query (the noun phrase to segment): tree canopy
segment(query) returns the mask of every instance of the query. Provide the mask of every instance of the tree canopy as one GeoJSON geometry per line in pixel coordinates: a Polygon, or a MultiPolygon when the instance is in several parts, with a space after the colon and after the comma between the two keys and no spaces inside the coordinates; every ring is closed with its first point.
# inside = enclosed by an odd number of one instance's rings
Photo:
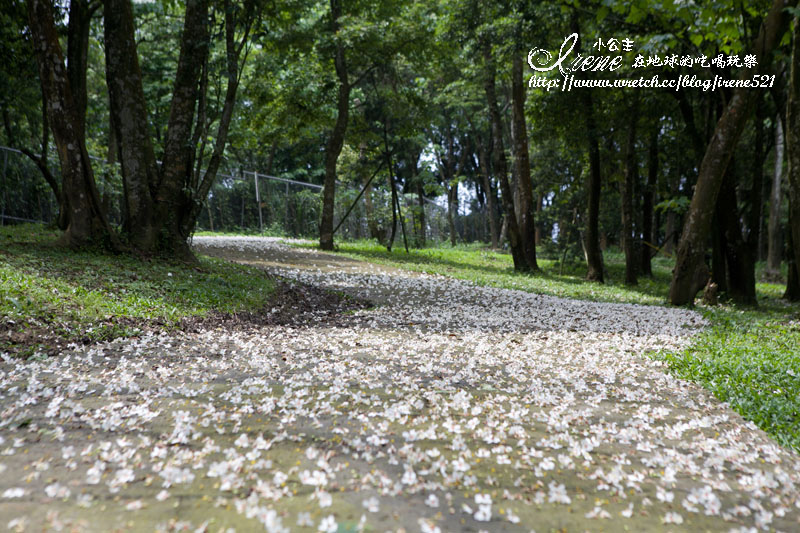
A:
{"type": "MultiPolygon", "coordinates": [[[[617,244],[626,256],[626,283],[648,275],[653,254],[677,254],[670,301],[688,304],[709,280],[738,301],[754,303],[754,263],[770,254],[791,261],[790,282],[799,263],[800,246],[787,249],[780,232],[800,240],[797,200],[781,208],[782,190],[797,197],[796,134],[796,5],[786,1],[677,3],[668,1],[531,3],[511,0],[489,4],[470,0],[445,2],[338,0],[192,0],[187,2],[114,0],[14,1],[3,5],[0,20],[2,142],[33,160],[57,201],[64,242],[76,247],[98,242],[111,248],[191,257],[187,242],[197,227],[244,219],[258,191],[218,177],[239,168],[323,187],[311,210],[321,247],[331,250],[344,209],[337,202],[358,198],[366,234],[391,248],[399,231],[423,246],[432,223],[425,206],[438,202],[446,212],[449,241],[482,240],[494,247],[508,247],[518,271],[537,271],[537,250],[586,260],[588,279],[604,281],[603,248],[617,244]],[[360,193],[337,193],[344,186],[360,193]]],[[[284,219],[300,216],[287,198],[284,219]]]]}

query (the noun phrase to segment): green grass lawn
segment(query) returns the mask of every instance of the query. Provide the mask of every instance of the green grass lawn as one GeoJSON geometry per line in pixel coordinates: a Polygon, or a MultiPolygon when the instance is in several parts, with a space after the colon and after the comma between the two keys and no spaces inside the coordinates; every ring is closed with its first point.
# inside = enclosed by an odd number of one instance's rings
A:
{"type": "Polygon", "coordinates": [[[200,256],[195,265],[93,251],[76,252],[52,245],[59,234],[38,225],[0,227],[0,348],[24,357],[38,351],[53,352],[55,347],[74,341],[89,342],[136,334],[139,326],[154,325],[164,328],[176,327],[184,317],[203,316],[212,311],[227,313],[259,310],[264,307],[273,289],[273,282],[260,270],[200,256]]]}
{"type": "MultiPolygon", "coordinates": [[[[760,282],[757,287],[759,308],[741,308],[728,304],[715,307],[697,308],[713,324],[697,337],[691,347],[681,353],[650,354],[667,362],[671,372],[680,377],[700,383],[746,418],[753,421],[783,444],[800,450],[800,305],[788,303],[780,299],[785,286],[760,282]]],[[[640,278],[638,286],[624,286],[624,256],[612,251],[604,254],[608,280],[604,285],[585,281],[586,266],[581,263],[560,264],[555,260],[544,258],[539,259],[541,272],[534,274],[515,274],[510,255],[489,250],[479,245],[449,246],[410,250],[408,254],[399,246],[391,253],[375,242],[338,242],[340,254],[359,259],[471,281],[479,285],[517,289],[543,294],[596,301],[636,303],[650,305],[666,305],[672,266],[672,259],[660,257],[653,260],[653,278],[640,278]]]]}

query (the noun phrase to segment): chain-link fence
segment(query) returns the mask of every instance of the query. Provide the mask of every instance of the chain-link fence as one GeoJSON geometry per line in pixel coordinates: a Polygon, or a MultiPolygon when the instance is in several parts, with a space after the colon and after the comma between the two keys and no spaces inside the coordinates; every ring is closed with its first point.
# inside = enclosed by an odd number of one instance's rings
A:
{"type": "Polygon", "coordinates": [[[54,194],[39,169],[33,161],[18,150],[4,147],[0,147],[0,217],[0,225],[4,225],[25,222],[51,222],[58,214],[58,203],[54,194]]]}
{"type": "MultiPolygon", "coordinates": [[[[196,224],[198,230],[260,234],[295,237],[318,238],[322,186],[244,170],[220,172],[196,224]]],[[[2,170],[0,177],[0,225],[24,222],[52,222],[58,215],[58,203],[52,190],[34,162],[24,154],[12,148],[0,147],[2,170]]],[[[361,188],[347,183],[337,184],[334,223],[338,227],[336,239],[376,238],[385,241],[392,230],[391,194],[378,186],[363,195],[361,188]],[[368,203],[372,214],[367,217],[368,203]]],[[[403,224],[411,247],[449,238],[447,209],[426,198],[421,204],[415,193],[399,196],[402,217],[397,222],[396,243],[401,244],[403,224]]],[[[97,186],[111,223],[119,227],[123,221],[123,189],[118,164],[110,164],[100,158],[92,158],[97,186]]],[[[456,217],[456,224],[463,238],[469,231],[468,217],[456,217]]],[[[57,160],[51,158],[46,166],[60,184],[60,172],[57,160]]]]}
{"type": "MultiPolygon", "coordinates": [[[[198,230],[257,233],[282,236],[318,238],[322,186],[248,171],[240,171],[234,174],[220,174],[198,219],[198,230]]],[[[339,227],[335,237],[346,239],[373,238],[386,239],[392,228],[391,195],[378,187],[366,192],[345,182],[337,185],[333,224],[339,227]],[[367,215],[368,203],[371,207],[371,216],[367,215]]],[[[401,238],[402,226],[404,222],[410,245],[419,245],[430,240],[437,241],[447,237],[447,210],[426,198],[421,205],[416,195],[400,195],[402,222],[398,220],[397,239],[401,238]],[[425,236],[421,235],[424,221],[425,236]]]]}

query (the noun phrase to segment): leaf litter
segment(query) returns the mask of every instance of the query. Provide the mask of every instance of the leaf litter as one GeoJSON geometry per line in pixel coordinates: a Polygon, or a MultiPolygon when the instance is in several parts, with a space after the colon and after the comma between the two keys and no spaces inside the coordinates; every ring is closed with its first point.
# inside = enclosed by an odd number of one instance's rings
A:
{"type": "Polygon", "coordinates": [[[22,361],[3,356],[0,373],[0,523],[10,530],[311,531],[499,531],[701,529],[728,531],[795,530],[800,526],[800,459],[698,387],[667,375],[663,364],[642,355],[651,350],[682,350],[705,322],[689,310],[576,301],[471,285],[465,282],[350,261],[313,251],[290,249],[271,238],[195,238],[201,251],[261,265],[303,287],[321,287],[379,306],[353,305],[315,317],[315,296],[310,295],[302,319],[255,323],[246,328],[211,322],[174,335],[150,330],[138,338],[91,346],[73,346],[56,358],[22,361]]]}

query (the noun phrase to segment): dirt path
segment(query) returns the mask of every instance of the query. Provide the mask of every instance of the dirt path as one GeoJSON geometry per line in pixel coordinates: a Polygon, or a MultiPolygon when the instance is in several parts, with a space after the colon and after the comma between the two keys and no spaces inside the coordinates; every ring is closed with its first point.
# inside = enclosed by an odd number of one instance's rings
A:
{"type": "Polygon", "coordinates": [[[374,300],[381,307],[348,313],[319,325],[270,326],[244,331],[217,329],[174,337],[156,336],[76,350],[54,360],[0,363],[0,528],[147,531],[160,530],[253,531],[494,531],[797,530],[800,526],[800,460],[696,386],[667,376],[660,364],[641,355],[647,350],[681,348],[702,323],[696,314],[683,310],[571,301],[497,289],[361,263],[328,254],[287,248],[270,239],[195,239],[200,250],[268,268],[287,277],[324,285],[374,300]]]}

